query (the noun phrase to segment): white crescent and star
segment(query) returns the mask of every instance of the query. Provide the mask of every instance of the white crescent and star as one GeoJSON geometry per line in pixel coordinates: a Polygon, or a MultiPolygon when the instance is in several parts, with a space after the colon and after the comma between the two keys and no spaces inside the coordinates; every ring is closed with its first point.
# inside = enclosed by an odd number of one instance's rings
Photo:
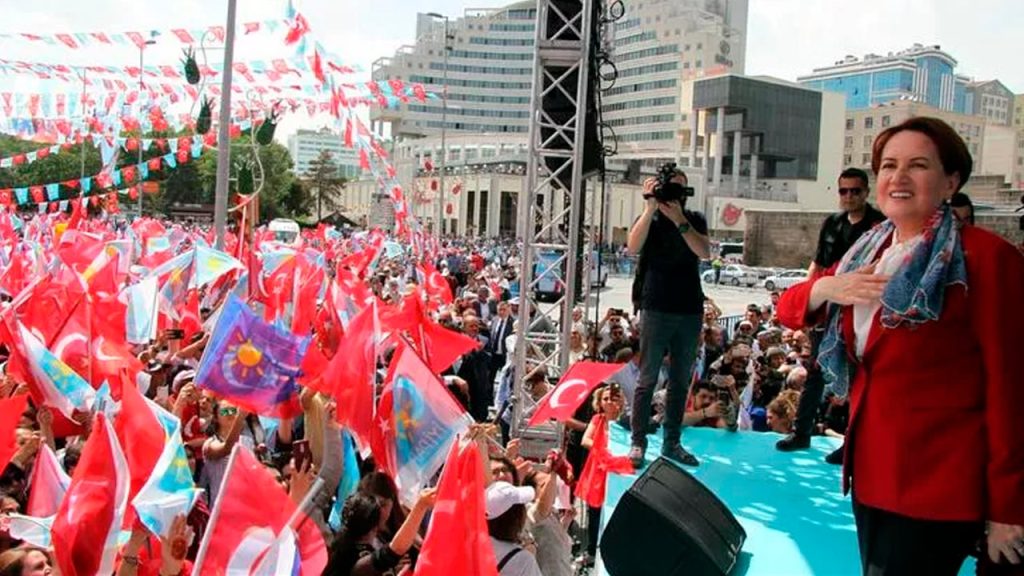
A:
{"type": "Polygon", "coordinates": [[[548,402],[551,407],[556,409],[563,406],[568,405],[578,406],[586,397],[589,392],[589,384],[586,380],[575,378],[564,381],[556,386],[552,392],[548,402]],[[575,396],[568,402],[563,402],[562,397],[571,389],[575,389],[575,396]]]}

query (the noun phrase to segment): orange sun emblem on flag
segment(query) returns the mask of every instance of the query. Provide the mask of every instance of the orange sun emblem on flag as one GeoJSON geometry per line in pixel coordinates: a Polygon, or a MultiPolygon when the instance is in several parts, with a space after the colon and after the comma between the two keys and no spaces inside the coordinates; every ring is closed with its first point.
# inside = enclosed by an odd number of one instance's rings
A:
{"type": "Polygon", "coordinates": [[[263,376],[264,372],[260,365],[263,358],[263,353],[249,340],[240,334],[236,336],[240,339],[234,348],[232,356],[229,362],[232,371],[237,370],[238,374],[243,378],[247,378],[250,371],[254,371],[258,376],[263,376]]]}

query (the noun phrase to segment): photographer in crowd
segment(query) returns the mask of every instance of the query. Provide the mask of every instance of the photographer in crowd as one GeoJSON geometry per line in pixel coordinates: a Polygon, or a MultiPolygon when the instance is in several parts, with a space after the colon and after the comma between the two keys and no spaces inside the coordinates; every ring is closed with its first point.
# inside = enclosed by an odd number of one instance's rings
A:
{"type": "Polygon", "coordinates": [[[633,299],[640,312],[641,374],[634,398],[631,419],[632,438],[629,458],[637,470],[644,465],[647,424],[650,418],[652,398],[663,358],[668,354],[670,358],[669,378],[667,384],[662,455],[690,466],[699,465],[698,460],[681,446],[681,424],[704,314],[704,297],[699,276],[699,261],[710,257],[710,244],[707,234],[707,222],[702,214],[685,208],[686,199],[694,194],[685,174],[670,163],[663,166],[657,178],[649,178],[644,182],[643,195],[646,202],[644,211],[629,232],[627,247],[630,253],[640,256],[633,288],[633,299]]]}

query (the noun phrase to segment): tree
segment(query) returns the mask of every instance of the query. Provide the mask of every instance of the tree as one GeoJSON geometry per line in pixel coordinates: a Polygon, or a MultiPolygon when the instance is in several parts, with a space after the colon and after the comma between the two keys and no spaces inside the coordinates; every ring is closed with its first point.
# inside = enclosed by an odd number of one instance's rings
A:
{"type": "Polygon", "coordinates": [[[281,208],[288,213],[295,217],[304,217],[310,215],[314,200],[309,190],[303,181],[296,179],[291,184],[288,195],[281,199],[281,208]]]}
{"type": "Polygon", "coordinates": [[[345,186],[346,178],[338,176],[338,167],[329,151],[323,149],[316,159],[312,160],[308,170],[304,176],[306,184],[312,189],[316,191],[316,213],[318,222],[323,219],[322,209],[325,203],[331,212],[340,207],[341,203],[340,195],[345,186]]]}
{"type": "MultiPolygon", "coordinates": [[[[249,165],[258,182],[260,175],[260,168],[255,162],[257,153],[262,169],[263,182],[260,190],[260,215],[262,221],[284,216],[294,216],[284,205],[284,199],[289,196],[295,178],[291,171],[292,163],[288,149],[275,141],[268,145],[253,147],[251,138],[247,135],[243,136],[232,140],[231,154],[232,178],[237,177],[239,169],[245,165],[249,165]]],[[[198,163],[199,176],[204,190],[215,190],[217,161],[217,150],[207,149],[198,163]]]]}

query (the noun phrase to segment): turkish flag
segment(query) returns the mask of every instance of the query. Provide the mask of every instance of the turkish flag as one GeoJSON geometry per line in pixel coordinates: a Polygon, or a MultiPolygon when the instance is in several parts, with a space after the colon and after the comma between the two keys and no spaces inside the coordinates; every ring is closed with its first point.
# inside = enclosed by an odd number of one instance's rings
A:
{"type": "Polygon", "coordinates": [[[193,570],[192,574],[220,574],[233,573],[256,574],[265,572],[255,571],[268,555],[273,553],[275,543],[287,527],[295,531],[298,556],[295,561],[299,565],[284,573],[312,576],[321,574],[327,562],[327,553],[324,541],[316,524],[303,513],[299,513],[289,527],[289,522],[298,510],[296,505],[266,467],[249,450],[240,444],[236,444],[230,458],[193,570]]]}
{"type": "Polygon", "coordinates": [[[80,576],[113,573],[122,519],[127,507],[129,483],[126,460],[112,427],[103,413],[96,413],[92,431],[83,449],[65,497],[58,510],[51,531],[55,558],[62,574],[66,576],[80,576]]]}
{"type": "Polygon", "coordinates": [[[21,417],[27,407],[28,395],[19,395],[13,397],[0,400],[0,470],[4,469],[17,450],[16,437],[15,432],[21,417]]]}
{"type": "Polygon", "coordinates": [[[628,456],[613,456],[608,449],[608,421],[604,415],[599,414],[594,416],[590,424],[594,426],[593,443],[585,465],[576,486],[576,496],[585,501],[590,507],[599,508],[603,506],[605,499],[607,477],[608,473],[629,474],[636,472],[628,456]]]}
{"type": "Polygon", "coordinates": [[[373,406],[376,366],[378,325],[376,304],[374,303],[360,311],[351,321],[339,344],[338,349],[330,361],[318,386],[316,380],[309,385],[333,396],[337,402],[337,421],[351,430],[365,447],[370,444],[373,425],[373,406]]]}
{"type": "MultiPolygon", "coordinates": [[[[163,451],[165,442],[165,433],[163,428],[147,405],[140,391],[136,386],[127,385],[122,387],[121,396],[122,407],[115,420],[114,427],[125,454],[130,478],[129,501],[133,499],[151,475],[163,451]]],[[[134,507],[126,511],[122,527],[129,530],[135,517],[134,507]]]]}
{"type": "Polygon", "coordinates": [[[479,576],[497,576],[496,562],[488,531],[485,514],[483,473],[479,451],[475,442],[456,442],[451,448],[442,472],[430,524],[419,555],[414,576],[448,576],[452,574],[471,574],[479,576]]]}
{"type": "Polygon", "coordinates": [[[562,421],[569,419],[597,386],[609,378],[623,368],[625,364],[614,364],[583,361],[573,364],[568,372],[563,376],[558,385],[541,399],[535,412],[527,426],[534,426],[542,424],[551,419],[562,421]]]}
{"type": "Polygon", "coordinates": [[[427,361],[433,371],[439,374],[446,370],[460,357],[482,347],[482,342],[453,330],[448,329],[429,319],[424,319],[422,324],[423,344],[427,361]]]}
{"type": "Polygon", "coordinates": [[[432,298],[438,299],[445,305],[453,303],[453,295],[450,286],[444,276],[429,262],[425,262],[421,268],[422,273],[425,280],[424,284],[427,294],[432,298]]]}

